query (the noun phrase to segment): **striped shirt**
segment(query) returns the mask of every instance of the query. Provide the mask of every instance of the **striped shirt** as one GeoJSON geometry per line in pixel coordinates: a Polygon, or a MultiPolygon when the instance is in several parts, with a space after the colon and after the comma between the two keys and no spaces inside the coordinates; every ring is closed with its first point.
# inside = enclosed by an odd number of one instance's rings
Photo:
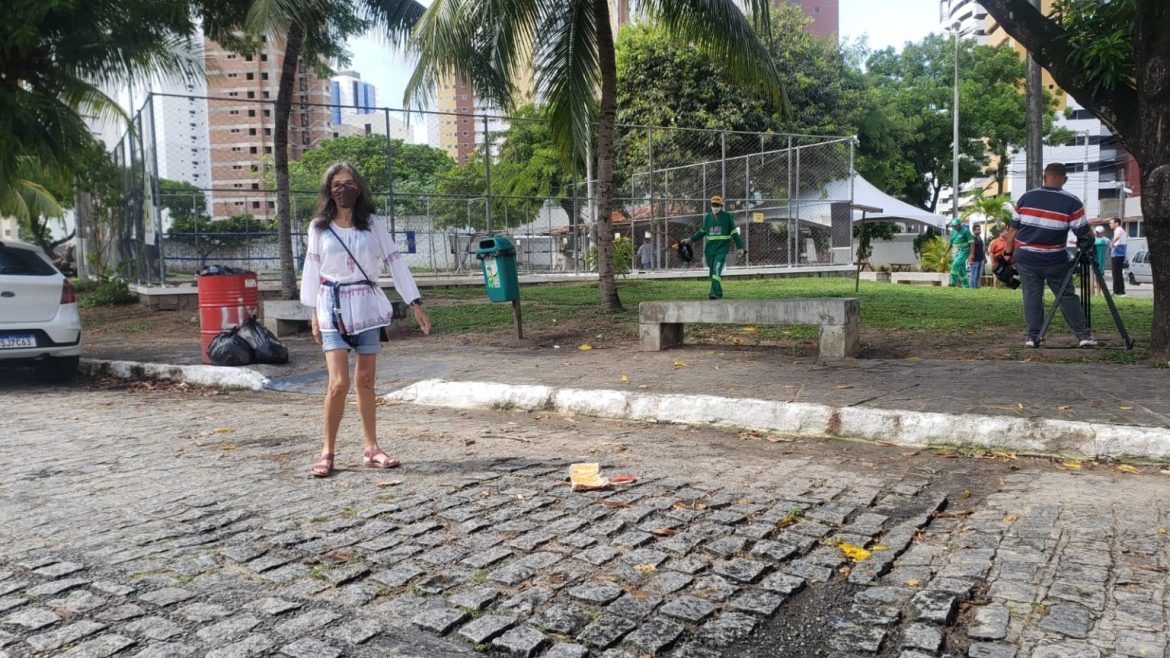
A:
{"type": "Polygon", "coordinates": [[[1070,229],[1078,238],[1087,235],[1090,229],[1086,219],[1083,204],[1076,196],[1062,189],[1047,186],[1027,191],[1016,204],[1012,225],[1017,231],[1015,238],[1015,261],[1020,264],[1037,266],[1056,265],[1067,262],[1068,256],[1065,250],[1070,229]]]}

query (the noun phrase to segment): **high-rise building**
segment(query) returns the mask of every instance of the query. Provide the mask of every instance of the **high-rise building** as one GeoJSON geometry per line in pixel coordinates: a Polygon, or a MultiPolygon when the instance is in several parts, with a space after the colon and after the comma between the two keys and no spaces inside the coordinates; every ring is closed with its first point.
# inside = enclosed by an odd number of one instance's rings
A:
{"type": "Polygon", "coordinates": [[[805,28],[812,34],[823,37],[829,37],[836,39],[839,33],[840,25],[839,0],[777,0],[778,3],[784,2],[800,6],[805,13],[813,21],[805,28]]]}
{"type": "Polygon", "coordinates": [[[331,120],[334,125],[340,125],[346,122],[346,118],[354,116],[364,116],[376,113],[377,103],[377,94],[374,85],[362,81],[360,74],[354,71],[343,71],[332,77],[330,84],[331,120]]]}
{"type": "MultiPolygon", "coordinates": [[[[227,50],[211,40],[205,40],[205,62],[209,100],[207,105],[210,176],[214,200],[211,211],[215,218],[245,213],[270,219],[275,213],[275,199],[264,191],[265,168],[270,164],[273,154],[273,112],[283,60],[283,50],[270,44],[255,54],[243,55],[227,50]]],[[[330,83],[317,77],[305,62],[298,62],[289,121],[289,158],[294,160],[321,140],[330,136],[330,83]]]]}
{"type": "MultiPolygon", "coordinates": [[[[961,34],[983,37],[986,21],[989,14],[977,0],[940,0],[940,24],[946,29],[953,29],[957,27],[961,34]]],[[[978,42],[985,43],[981,37],[978,42]]]]}

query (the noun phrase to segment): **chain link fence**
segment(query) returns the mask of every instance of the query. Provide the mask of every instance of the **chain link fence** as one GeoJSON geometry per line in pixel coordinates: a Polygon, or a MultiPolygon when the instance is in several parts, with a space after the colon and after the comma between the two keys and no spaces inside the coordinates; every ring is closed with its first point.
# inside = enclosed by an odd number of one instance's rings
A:
{"type": "MultiPolygon", "coordinates": [[[[567,167],[552,149],[547,123],[533,116],[504,117],[470,112],[425,112],[294,103],[289,123],[290,211],[296,267],[301,267],[306,230],[315,215],[321,172],[342,156],[359,167],[412,270],[421,275],[451,276],[478,272],[475,249],[484,235],[508,235],[516,244],[520,272],[587,272],[594,268],[590,249],[597,239],[599,205],[593,175],[595,162],[567,167]]],[[[644,269],[639,250],[653,271],[702,266],[681,262],[674,247],[699,227],[712,195],[721,195],[740,228],[745,247],[729,265],[740,267],[819,267],[853,262],[850,216],[854,139],[850,137],[735,132],[722,130],[619,125],[613,155],[615,186],[610,228],[615,238],[631,241],[621,253],[634,271],[644,269]]],[[[112,151],[124,179],[123,205],[113,221],[96,229],[107,259],[129,280],[161,285],[188,276],[210,263],[232,265],[275,276],[280,267],[274,221],[277,215],[272,102],[267,100],[152,94],[132,119],[131,128],[112,151]]]]}

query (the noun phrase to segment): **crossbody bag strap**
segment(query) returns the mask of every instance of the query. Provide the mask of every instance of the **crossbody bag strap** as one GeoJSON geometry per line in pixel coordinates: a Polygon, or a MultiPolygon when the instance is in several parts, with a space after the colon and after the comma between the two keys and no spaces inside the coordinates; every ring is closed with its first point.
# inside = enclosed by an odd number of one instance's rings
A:
{"type": "Polygon", "coordinates": [[[346,252],[362,274],[367,283],[372,286],[376,286],[376,284],[367,274],[364,269],[345,243],[333,229],[330,224],[327,228],[337,241],[342,245],[346,252]]]}

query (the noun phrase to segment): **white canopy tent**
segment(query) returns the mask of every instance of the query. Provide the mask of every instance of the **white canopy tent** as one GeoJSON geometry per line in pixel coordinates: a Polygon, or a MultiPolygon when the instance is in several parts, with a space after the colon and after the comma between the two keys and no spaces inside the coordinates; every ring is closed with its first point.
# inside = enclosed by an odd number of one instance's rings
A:
{"type": "MultiPolygon", "coordinates": [[[[863,214],[867,221],[899,221],[932,226],[940,230],[944,229],[950,221],[947,217],[921,209],[891,196],[885,193],[863,177],[855,173],[851,179],[840,179],[827,183],[817,191],[804,194],[800,197],[801,205],[815,204],[800,215],[800,220],[829,225],[831,217],[827,205],[821,202],[851,200],[852,205],[880,208],[881,212],[867,212],[863,214]]],[[[854,222],[862,220],[862,210],[854,209],[851,216],[854,222]]]]}

